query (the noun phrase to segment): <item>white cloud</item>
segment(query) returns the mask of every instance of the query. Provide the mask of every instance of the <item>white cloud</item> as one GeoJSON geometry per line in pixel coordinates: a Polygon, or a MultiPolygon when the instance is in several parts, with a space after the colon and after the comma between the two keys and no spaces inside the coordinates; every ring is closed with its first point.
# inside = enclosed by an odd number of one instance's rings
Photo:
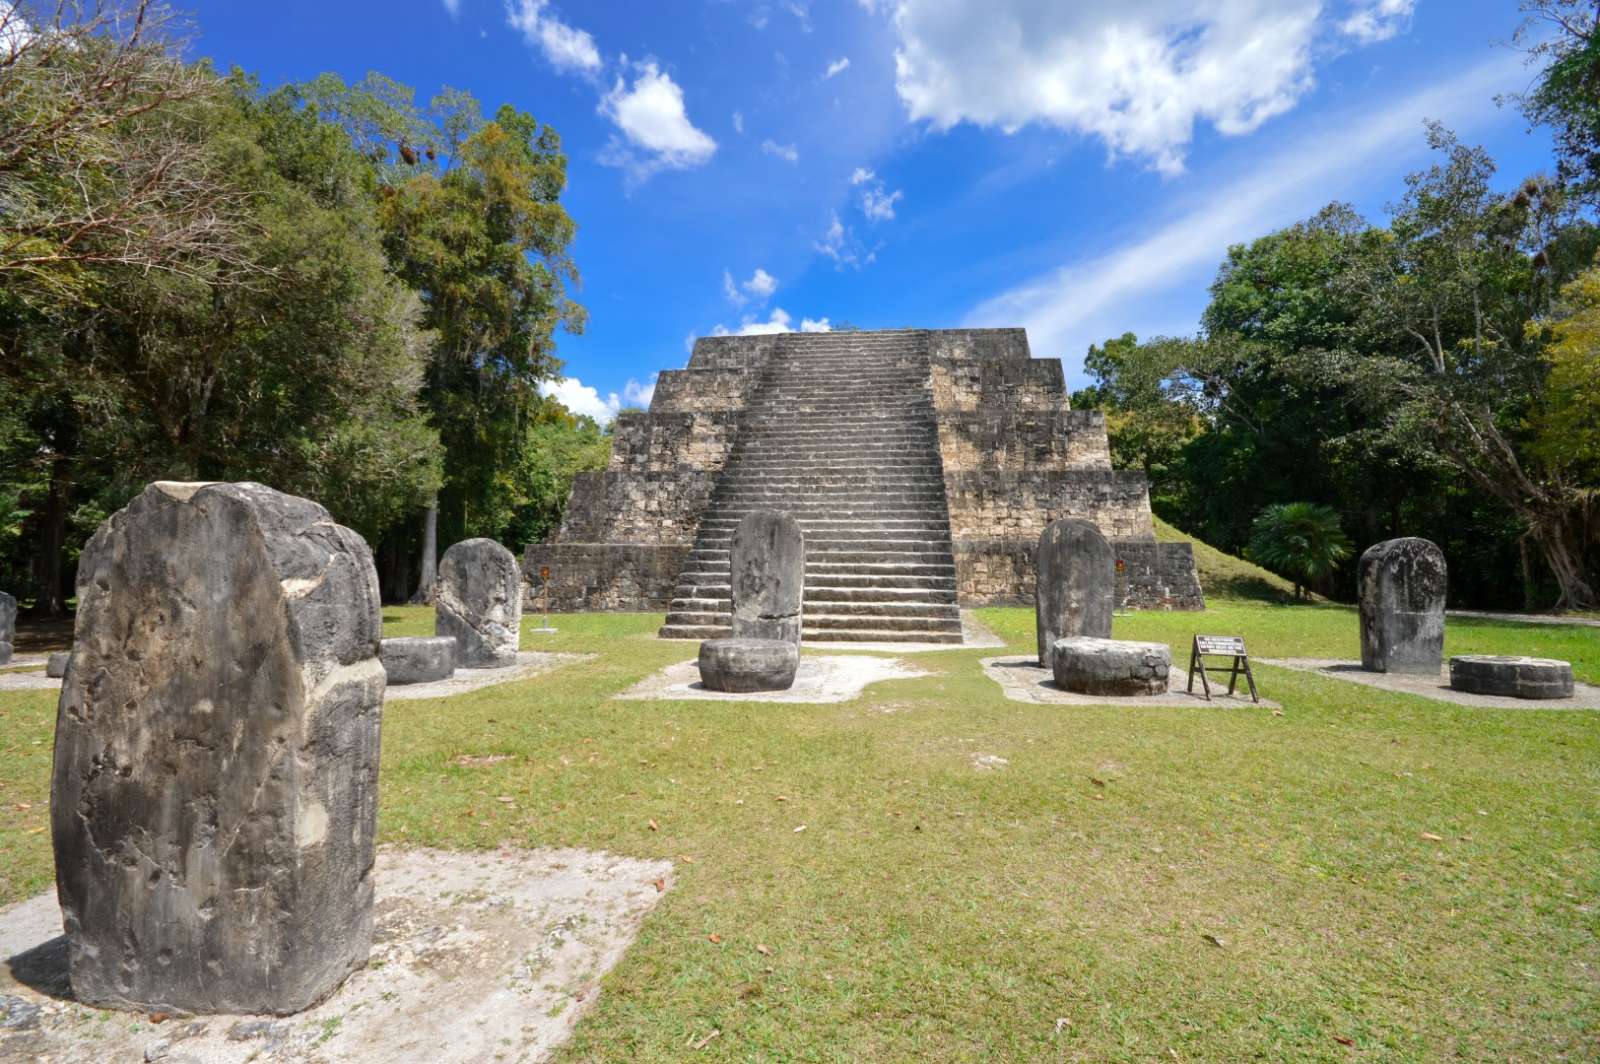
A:
{"type": "Polygon", "coordinates": [[[1339,30],[1364,45],[1390,39],[1406,27],[1415,6],[1415,0],[1355,0],[1354,9],[1339,25],[1339,30]]]}
{"type": "Polygon", "coordinates": [[[635,76],[630,86],[624,76],[618,76],[611,91],[602,96],[598,110],[618,127],[625,139],[614,137],[599,158],[602,163],[627,169],[635,180],[642,180],[660,169],[687,169],[706,164],[715,153],[717,144],[710,136],[694,126],[687,116],[682,90],[652,59],[632,65],[635,76]]]}
{"type": "MultiPolygon", "coordinates": [[[[552,65],[561,70],[591,74],[598,73],[603,63],[593,38],[588,32],[568,25],[549,12],[548,0],[506,0],[507,24],[520,31],[529,45],[538,48],[552,65]]],[[[454,16],[460,0],[445,0],[446,5],[454,16]]]]}
{"type": "Polygon", "coordinates": [[[982,302],[965,317],[966,326],[1024,326],[1036,353],[1067,357],[1070,370],[1090,342],[1142,325],[1137,318],[1162,293],[1179,289],[1201,291],[1230,244],[1247,240],[1311,214],[1376,167],[1395,169],[1398,158],[1423,149],[1423,119],[1429,116],[1457,122],[1482,114],[1482,101],[1516,83],[1521,73],[1521,56],[1508,54],[1376,112],[1355,112],[1335,131],[1320,130],[1255,163],[1244,178],[1213,187],[1167,224],[1102,257],[1070,263],[982,302]]]}
{"type": "Polygon", "coordinates": [[[442,0],[442,5],[453,19],[458,16],[460,7],[460,0],[442,0]]]}
{"type": "Polygon", "coordinates": [[[764,153],[780,158],[790,163],[797,163],[799,158],[798,148],[794,144],[784,145],[780,144],[769,138],[763,141],[761,148],[764,153]]]}
{"type": "Polygon", "coordinates": [[[611,391],[603,398],[596,388],[582,383],[577,377],[567,377],[555,382],[546,382],[539,385],[540,394],[554,398],[575,415],[587,416],[602,424],[609,423],[623,407],[648,407],[655,392],[655,375],[644,385],[631,377],[626,383],[621,394],[611,391]]]}
{"type": "Polygon", "coordinates": [[[850,178],[850,185],[855,186],[863,186],[860,201],[861,211],[873,222],[892,220],[895,216],[894,204],[903,198],[903,191],[899,190],[888,192],[883,181],[879,179],[871,169],[857,166],[850,178]]]}
{"type": "Polygon", "coordinates": [[[830,63],[827,67],[824,76],[824,80],[830,79],[848,69],[850,65],[850,59],[847,57],[843,57],[830,63]]]}
{"type": "Polygon", "coordinates": [[[851,185],[859,185],[873,180],[875,176],[874,171],[862,167],[858,167],[853,171],[850,181],[851,185]]]}
{"type": "MultiPolygon", "coordinates": [[[[1292,107],[1313,86],[1313,48],[1318,34],[1335,30],[1320,18],[1323,0],[1126,0],[1118,4],[999,0],[975,5],[964,0],[898,0],[891,18],[900,43],[895,52],[897,89],[913,120],[924,120],[941,132],[963,121],[1011,132],[1035,122],[1099,138],[1114,156],[1137,156],[1168,175],[1180,171],[1197,123],[1208,123],[1224,135],[1243,135],[1292,107]]],[[[1361,8],[1346,33],[1359,37],[1360,27],[1386,25],[1411,0],[1357,0],[1361,8]]]]}
{"type": "Polygon", "coordinates": [[[764,269],[758,267],[748,280],[737,283],[729,270],[723,270],[723,293],[730,303],[741,307],[753,300],[759,305],[765,303],[775,292],[778,285],[778,280],[764,269]]]}
{"type": "Polygon", "coordinates": [[[742,283],[741,287],[754,298],[764,301],[774,294],[778,285],[777,279],[763,269],[758,267],[750,279],[742,283]]]}
{"type": "Polygon", "coordinates": [[[813,244],[813,249],[832,260],[837,268],[849,267],[858,269],[875,261],[875,250],[867,250],[856,237],[852,228],[844,225],[838,215],[834,212],[829,225],[822,238],[813,244]]]}
{"type": "Polygon", "coordinates": [[[745,132],[744,117],[741,111],[734,111],[732,115],[732,124],[736,133],[741,135],[745,132]]]}
{"type": "Polygon", "coordinates": [[[812,26],[809,15],[809,4],[803,0],[785,0],[783,7],[798,20],[801,31],[808,34],[812,32],[812,26]]]}
{"type": "Polygon", "coordinates": [[[773,335],[798,331],[809,333],[828,332],[833,330],[828,318],[813,319],[808,317],[802,318],[799,329],[794,329],[792,316],[781,308],[773,308],[767,321],[762,321],[752,316],[746,316],[737,330],[730,330],[727,326],[719,324],[713,328],[711,335],[716,336],[741,335],[773,335]]]}

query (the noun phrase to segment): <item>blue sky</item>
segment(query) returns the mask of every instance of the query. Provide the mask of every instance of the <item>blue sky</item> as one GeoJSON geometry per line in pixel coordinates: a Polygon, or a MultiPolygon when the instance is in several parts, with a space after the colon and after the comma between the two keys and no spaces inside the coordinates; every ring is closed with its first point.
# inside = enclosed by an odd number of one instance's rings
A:
{"type": "Polygon", "coordinates": [[[647,402],[654,373],[684,365],[692,337],[722,331],[822,328],[845,321],[864,328],[1026,325],[1036,357],[1060,357],[1077,384],[1086,345],[1130,329],[1142,336],[1191,333],[1225,249],[1345,199],[1375,220],[1401,192],[1403,174],[1426,164],[1423,119],[1436,118],[1492,151],[1507,183],[1549,165],[1549,142],[1494,96],[1526,88],[1532,72],[1506,43],[1519,19],[1513,0],[980,0],[388,0],[281,0],[272,4],[198,0],[193,52],[256,72],[268,87],[332,70],[351,80],[377,69],[430,95],[444,84],[472,90],[488,111],[507,101],[557,128],[571,159],[566,206],[580,228],[573,248],[591,321],[583,335],[558,338],[568,377],[556,391],[573,408],[605,418],[618,404],[647,402]]]}

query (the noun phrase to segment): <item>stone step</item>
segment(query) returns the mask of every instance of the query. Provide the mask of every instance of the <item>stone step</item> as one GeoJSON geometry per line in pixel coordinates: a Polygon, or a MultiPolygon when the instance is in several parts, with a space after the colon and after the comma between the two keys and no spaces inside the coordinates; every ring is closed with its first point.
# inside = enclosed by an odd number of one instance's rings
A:
{"type": "MultiPolygon", "coordinates": [[[[894,602],[819,600],[813,602],[808,596],[802,608],[803,621],[808,621],[812,614],[825,617],[842,618],[874,617],[889,620],[945,620],[955,617],[959,622],[959,608],[953,603],[921,602],[894,602]]],[[[682,597],[673,599],[668,613],[680,623],[687,616],[700,616],[708,614],[731,615],[731,600],[705,597],[682,597]]]]}
{"type": "MultiPolygon", "coordinates": [[[[926,551],[942,549],[949,553],[953,548],[949,536],[918,538],[887,538],[879,536],[863,536],[839,538],[806,538],[805,547],[808,557],[814,554],[832,551],[856,551],[866,549],[887,552],[926,551]]],[[[692,553],[697,554],[708,550],[731,550],[731,534],[724,537],[706,536],[699,539],[692,553]]]]}
{"type": "MultiPolygon", "coordinates": [[[[949,538],[949,523],[936,515],[912,519],[886,519],[832,520],[824,521],[802,518],[797,518],[805,535],[839,538],[840,534],[857,533],[877,535],[891,534],[897,537],[906,537],[921,534],[935,535],[945,539],[949,538]]],[[[700,534],[733,534],[743,518],[710,516],[701,521],[700,534]]]]}

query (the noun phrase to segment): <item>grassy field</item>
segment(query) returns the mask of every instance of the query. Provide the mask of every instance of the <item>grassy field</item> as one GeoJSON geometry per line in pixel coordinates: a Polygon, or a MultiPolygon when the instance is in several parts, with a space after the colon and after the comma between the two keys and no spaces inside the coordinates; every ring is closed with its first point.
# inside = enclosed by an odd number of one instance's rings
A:
{"type": "MultiPolygon", "coordinates": [[[[1264,666],[1257,677],[1283,710],[1035,707],[1004,701],[976,663],[994,651],[954,650],[907,658],[929,676],[875,685],[854,702],[823,706],[613,701],[609,696],[694,649],[653,639],[658,615],[559,616],[556,636],[524,635],[524,646],[594,653],[594,660],[526,681],[434,702],[392,702],[385,710],[380,834],[386,842],[456,847],[572,845],[675,860],[674,882],[578,1030],[562,1060],[885,1061],[918,1060],[1595,1060],[1600,1045],[1600,713],[1471,710],[1264,666]],[[1007,759],[999,769],[977,767],[982,754],[1007,759]]],[[[9,692],[0,697],[0,901],[43,889],[50,875],[46,810],[53,693],[9,692]]],[[[1203,615],[1139,613],[1116,620],[1118,637],[1167,640],[1180,653],[1195,630],[1246,635],[1255,656],[1357,656],[1356,617],[1345,607],[1224,604],[1203,615]]],[[[1600,683],[1600,631],[1451,619],[1447,651],[1525,652],[1572,659],[1581,678],[1600,683]]],[[[1034,638],[1029,610],[984,610],[983,620],[1024,653],[1034,638]]],[[[431,632],[427,610],[388,610],[392,634],[431,632]]]]}

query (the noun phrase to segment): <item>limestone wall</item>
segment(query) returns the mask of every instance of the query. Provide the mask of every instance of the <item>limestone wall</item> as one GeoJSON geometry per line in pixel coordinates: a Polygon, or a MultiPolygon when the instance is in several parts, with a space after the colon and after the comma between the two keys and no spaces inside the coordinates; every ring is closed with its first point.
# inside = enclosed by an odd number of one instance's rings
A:
{"type": "MultiPolygon", "coordinates": [[[[1116,600],[1118,608],[1155,609],[1204,609],[1204,600],[1189,544],[1119,539],[1110,540],[1118,565],[1116,600]]],[[[1038,537],[955,539],[954,546],[958,599],[965,606],[1032,605],[1035,600],[1036,557],[1038,537]]]]}
{"type": "Polygon", "coordinates": [[[543,585],[539,575],[542,567],[551,568],[550,609],[554,612],[660,610],[669,607],[674,590],[691,548],[685,545],[578,543],[552,543],[530,545],[524,554],[523,569],[526,586],[522,604],[529,613],[544,609],[543,585]]]}
{"type": "Polygon", "coordinates": [[[613,451],[609,469],[618,472],[665,472],[681,468],[708,471],[719,470],[726,464],[738,427],[738,410],[693,413],[620,414],[613,427],[613,451]]]}
{"type": "Polygon", "coordinates": [[[1095,522],[1109,539],[1155,539],[1145,479],[1139,472],[1038,467],[1022,471],[992,470],[946,473],[945,482],[953,538],[1038,537],[1052,520],[1063,517],[1081,517],[1095,522]]]}

